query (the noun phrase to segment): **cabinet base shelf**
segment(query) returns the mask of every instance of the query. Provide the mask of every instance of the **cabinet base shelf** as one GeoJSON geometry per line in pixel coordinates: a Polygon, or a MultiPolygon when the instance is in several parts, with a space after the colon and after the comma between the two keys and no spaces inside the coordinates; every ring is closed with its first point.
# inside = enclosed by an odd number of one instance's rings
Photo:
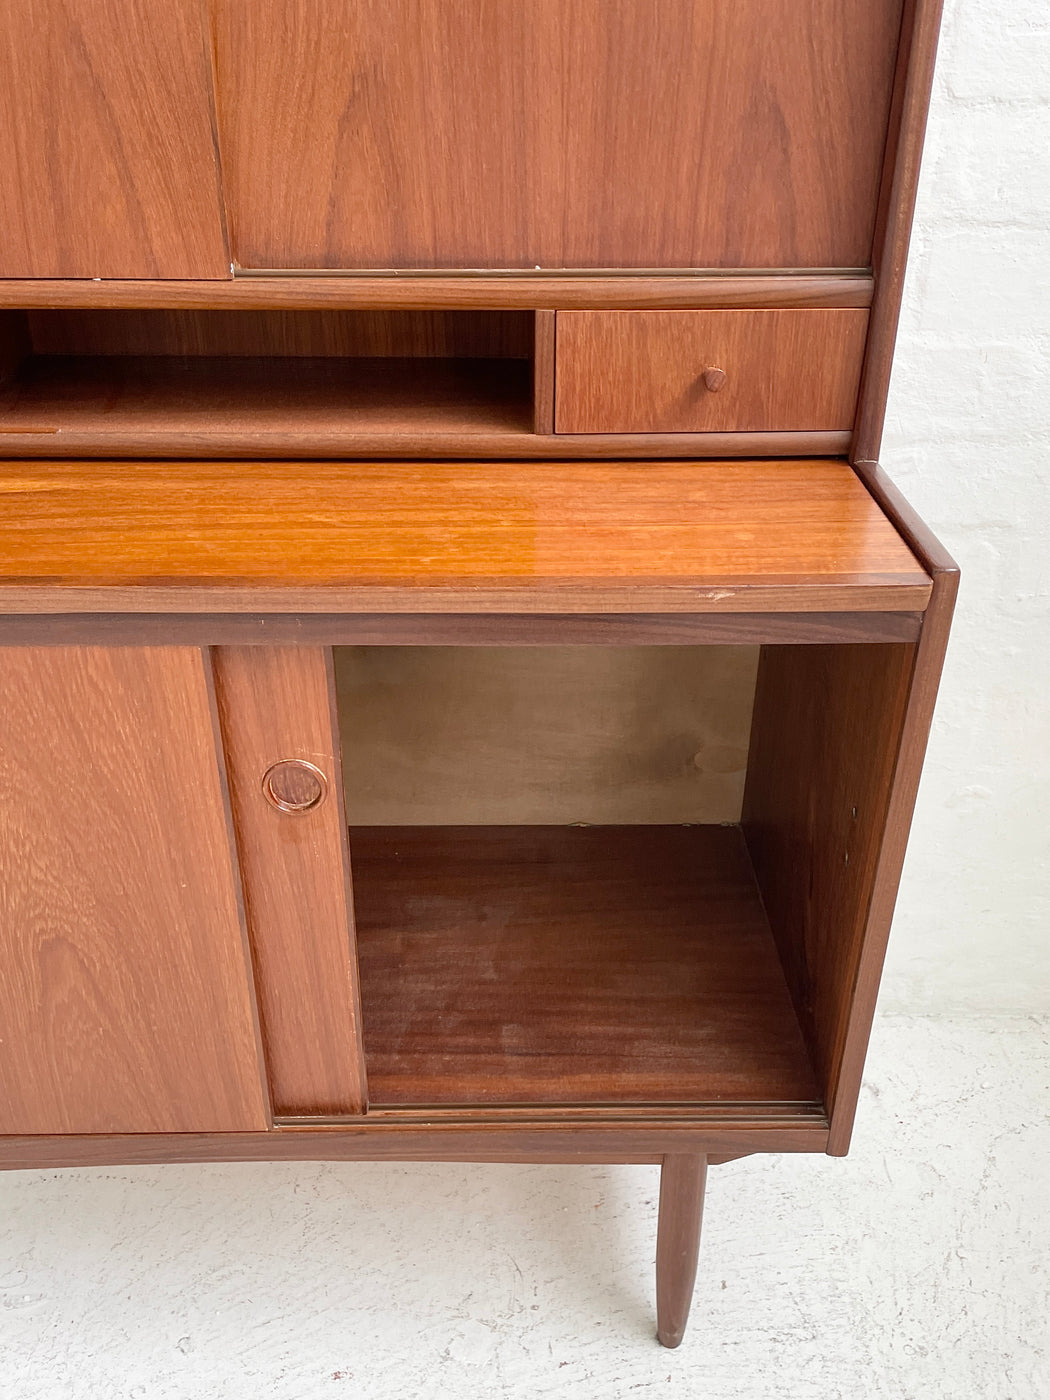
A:
{"type": "Polygon", "coordinates": [[[632,827],[479,827],[351,828],[351,842],[369,1100],[375,1106],[684,1106],[819,1109],[820,1097],[739,828],[730,826],[632,827]]]}

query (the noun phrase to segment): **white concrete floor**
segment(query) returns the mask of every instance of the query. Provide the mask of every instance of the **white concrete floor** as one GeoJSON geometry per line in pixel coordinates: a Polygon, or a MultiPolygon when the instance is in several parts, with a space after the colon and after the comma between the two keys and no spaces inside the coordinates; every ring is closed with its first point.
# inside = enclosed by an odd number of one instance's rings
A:
{"type": "Polygon", "coordinates": [[[652,1261],[657,1183],[656,1168],[340,1164],[212,1166],[13,1173],[0,1176],[0,1397],[5,1400],[329,1400],[443,1397],[712,1397],[727,1400],[1039,1400],[1050,1395],[1050,1022],[1027,1020],[969,1023],[890,1018],[878,1022],[853,1154],[848,1158],[753,1158],[713,1169],[691,1330],[679,1352],[667,1353],[653,1341],[652,1261]]]}

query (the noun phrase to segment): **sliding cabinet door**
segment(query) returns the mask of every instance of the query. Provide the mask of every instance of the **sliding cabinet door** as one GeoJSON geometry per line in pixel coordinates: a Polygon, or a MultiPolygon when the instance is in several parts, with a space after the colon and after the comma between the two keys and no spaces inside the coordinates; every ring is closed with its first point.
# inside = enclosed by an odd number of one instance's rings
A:
{"type": "Polygon", "coordinates": [[[0,647],[0,1128],[1,1134],[163,1133],[257,1130],[268,1126],[268,1109],[207,654],[192,647],[0,647]]]}
{"type": "Polygon", "coordinates": [[[211,0],[215,23],[219,131],[234,258],[246,267],[333,268],[857,267],[868,266],[901,16],[899,0],[266,0],[211,0]]]}
{"type": "Polygon", "coordinates": [[[203,0],[0,0],[0,276],[37,278],[221,278],[230,276],[215,143],[211,65],[203,0]]]}

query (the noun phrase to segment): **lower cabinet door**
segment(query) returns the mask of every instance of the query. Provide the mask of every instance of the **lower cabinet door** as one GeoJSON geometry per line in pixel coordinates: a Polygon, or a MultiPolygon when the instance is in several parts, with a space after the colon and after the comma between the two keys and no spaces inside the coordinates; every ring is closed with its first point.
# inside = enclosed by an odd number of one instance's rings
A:
{"type": "Polygon", "coordinates": [[[62,647],[0,648],[0,1134],[51,1134],[264,1130],[270,1119],[207,651],[191,647],[62,647]]]}
{"type": "Polygon", "coordinates": [[[213,648],[214,671],[259,1000],[260,1017],[274,1113],[280,1118],[335,1117],[362,1113],[366,1103],[365,1074],[361,1045],[357,964],[350,887],[348,846],[331,650],[323,647],[257,646],[213,648]]]}

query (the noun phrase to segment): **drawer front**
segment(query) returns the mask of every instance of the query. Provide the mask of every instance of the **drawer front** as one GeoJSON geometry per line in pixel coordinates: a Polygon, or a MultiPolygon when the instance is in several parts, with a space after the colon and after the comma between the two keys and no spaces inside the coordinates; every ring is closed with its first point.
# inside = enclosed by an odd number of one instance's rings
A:
{"type": "Polygon", "coordinates": [[[853,426],[868,318],[865,309],[784,309],[770,310],[558,312],[556,330],[556,431],[561,433],[772,432],[843,431],[853,426]]]}

